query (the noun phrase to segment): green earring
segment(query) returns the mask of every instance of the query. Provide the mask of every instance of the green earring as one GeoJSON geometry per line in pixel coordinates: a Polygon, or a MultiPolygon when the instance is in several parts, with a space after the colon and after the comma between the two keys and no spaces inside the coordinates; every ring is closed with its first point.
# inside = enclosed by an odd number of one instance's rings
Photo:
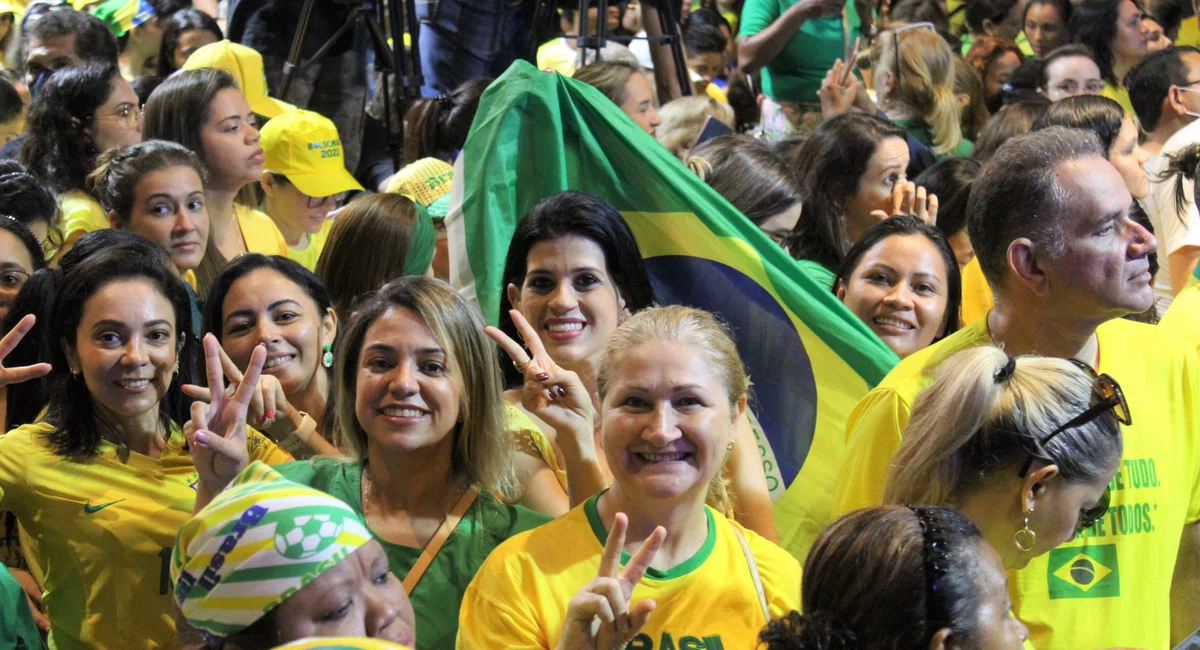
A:
{"type": "Polygon", "coordinates": [[[331,368],[334,361],[334,356],[332,350],[332,344],[325,344],[324,351],[322,358],[322,365],[326,368],[331,368]]]}

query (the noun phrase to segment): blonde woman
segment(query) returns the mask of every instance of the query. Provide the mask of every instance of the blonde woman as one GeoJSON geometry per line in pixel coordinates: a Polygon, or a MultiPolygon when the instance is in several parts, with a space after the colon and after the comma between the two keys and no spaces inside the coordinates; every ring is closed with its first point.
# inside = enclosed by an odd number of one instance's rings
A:
{"type": "Polygon", "coordinates": [[[958,105],[954,90],[955,68],[953,51],[933,28],[932,23],[913,23],[883,32],[876,40],[871,53],[871,59],[874,83],[882,108],[888,118],[903,128],[909,135],[932,149],[938,158],[971,156],[974,144],[963,138],[958,105]]]}
{"type": "Polygon", "coordinates": [[[335,352],[335,375],[340,442],[348,460],[325,459],[287,464],[279,469],[286,478],[334,495],[362,515],[370,532],[384,547],[392,572],[403,581],[416,613],[418,646],[424,650],[445,650],[454,646],[458,621],[453,617],[469,581],[490,551],[509,537],[544,523],[548,517],[504,502],[515,493],[512,465],[513,438],[504,429],[505,406],[494,348],[483,333],[484,323],[478,312],[445,283],[421,275],[392,281],[360,303],[341,336],[335,352]]]}
{"type": "Polygon", "coordinates": [[[1023,569],[1031,559],[1081,535],[1097,536],[1108,522],[1109,484],[1117,471],[1123,449],[1119,423],[1131,423],[1129,412],[1119,385],[1108,375],[1099,375],[1078,361],[1036,356],[1009,357],[997,347],[985,346],[960,351],[939,366],[932,384],[917,397],[902,444],[891,467],[884,499],[886,503],[939,505],[958,508],[978,525],[987,541],[999,552],[1007,571],[1023,569]]]}
{"type": "MultiPolygon", "coordinates": [[[[610,338],[598,378],[603,449],[614,478],[612,486],[551,523],[501,544],[482,566],[462,601],[457,648],[588,648],[647,647],[750,647],[768,621],[798,607],[800,567],[788,553],[704,504],[734,441],[736,422],[746,408],[749,381],[728,330],[706,312],[681,306],[646,309],[625,321],[610,338]]],[[[578,380],[542,355],[520,357],[519,365],[545,380],[541,401],[580,403],[578,380]]],[[[510,354],[519,355],[519,348],[498,330],[488,329],[510,354]]],[[[590,418],[589,407],[573,410],[590,418]]]]}
{"type": "Polygon", "coordinates": [[[588,84],[596,88],[625,113],[641,128],[652,136],[656,136],[656,130],[662,121],[655,104],[655,96],[650,77],[640,65],[622,60],[594,62],[581,67],[574,73],[573,78],[588,84]]]}
{"type": "Polygon", "coordinates": [[[716,119],[732,129],[735,128],[735,116],[733,110],[729,105],[705,96],[689,96],[676,99],[663,106],[660,112],[661,124],[656,130],[658,141],[680,159],[685,160],[690,149],[694,147],[709,117],[716,119]]]}

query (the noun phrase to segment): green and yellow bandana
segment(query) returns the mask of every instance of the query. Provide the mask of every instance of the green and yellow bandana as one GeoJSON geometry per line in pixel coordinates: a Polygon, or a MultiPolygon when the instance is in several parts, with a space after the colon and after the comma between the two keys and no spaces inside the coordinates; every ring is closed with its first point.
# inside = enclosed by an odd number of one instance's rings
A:
{"type": "Polygon", "coordinates": [[[178,534],[172,556],[171,574],[174,584],[174,596],[188,622],[203,633],[209,642],[227,637],[249,626],[284,600],[372,539],[363,521],[349,506],[329,495],[287,480],[261,461],[250,464],[226,489],[184,525],[178,534]]]}

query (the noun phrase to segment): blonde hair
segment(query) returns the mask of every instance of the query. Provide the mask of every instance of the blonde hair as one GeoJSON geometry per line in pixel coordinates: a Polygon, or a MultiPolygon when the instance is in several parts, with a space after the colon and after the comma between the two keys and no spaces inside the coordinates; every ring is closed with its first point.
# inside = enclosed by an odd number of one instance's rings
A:
{"type": "Polygon", "coordinates": [[[893,29],[881,34],[871,52],[872,67],[876,80],[882,71],[896,77],[897,65],[895,43],[899,44],[899,76],[893,79],[893,88],[887,99],[915,111],[930,129],[934,143],[933,151],[940,156],[954,154],[962,140],[960,116],[953,88],[955,76],[954,55],[947,43],[934,30],[919,28],[898,33],[893,29]]]}
{"type": "Polygon", "coordinates": [[[656,130],[658,141],[681,160],[685,159],[689,150],[694,147],[708,117],[711,116],[733,129],[735,125],[734,111],[729,105],[706,96],[687,96],[670,101],[661,108],[660,113],[661,123],[656,130]]]}
{"type": "Polygon", "coordinates": [[[1116,467],[1122,451],[1121,433],[1115,416],[1109,411],[1086,423],[1068,429],[1043,445],[1044,437],[1091,406],[1095,390],[1093,377],[1066,359],[1031,356],[1017,357],[1007,378],[1008,355],[995,346],[984,346],[961,351],[942,362],[934,372],[933,382],[916,399],[902,444],[890,468],[884,499],[886,503],[953,505],[965,494],[981,486],[994,471],[1013,471],[1031,456],[1055,463],[1064,481],[1090,480],[1101,477],[1116,467]]]}
{"type": "Polygon", "coordinates": [[[612,60],[610,61],[596,61],[583,66],[576,70],[572,77],[596,88],[611,101],[619,107],[623,104],[626,98],[626,86],[635,73],[645,75],[645,71],[639,64],[623,60],[612,60]]]}
{"type": "Polygon", "coordinates": [[[445,282],[422,276],[408,276],[386,284],[362,303],[338,342],[336,356],[338,442],[349,460],[366,460],[368,450],[368,435],[359,422],[356,413],[356,387],[360,354],[368,328],[390,308],[399,307],[411,310],[420,316],[446,354],[450,377],[457,383],[460,393],[460,422],[455,428],[452,474],[465,485],[475,483],[501,498],[512,498],[519,494],[512,466],[513,439],[505,430],[502,385],[494,346],[484,332],[485,324],[480,313],[445,282]]]}
{"type": "MultiPolygon", "coordinates": [[[[621,324],[607,342],[606,351],[598,373],[598,391],[601,403],[605,400],[613,373],[635,349],[645,344],[669,341],[685,343],[704,355],[721,380],[727,394],[731,410],[749,393],[750,381],[736,348],[731,330],[707,311],[678,305],[647,308],[621,324]]],[[[729,492],[729,482],[723,471],[718,471],[709,485],[706,503],[714,509],[727,515],[733,513],[733,499],[729,492]]]]}

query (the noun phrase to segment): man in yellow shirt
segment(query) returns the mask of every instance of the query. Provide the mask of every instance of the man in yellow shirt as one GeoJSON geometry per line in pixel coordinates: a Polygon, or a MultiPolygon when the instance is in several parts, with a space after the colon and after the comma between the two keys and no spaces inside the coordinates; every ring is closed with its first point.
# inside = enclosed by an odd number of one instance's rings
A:
{"type": "MultiPolygon", "coordinates": [[[[970,230],[980,267],[996,297],[995,307],[984,317],[945,340],[905,359],[858,405],[850,416],[846,459],[834,494],[834,515],[881,502],[889,463],[898,447],[916,394],[929,380],[929,370],[958,349],[995,342],[1013,355],[1034,354],[1078,359],[1121,381],[1134,422],[1124,429],[1125,454],[1112,486],[1112,503],[1105,517],[1070,543],[1034,559],[1011,580],[1014,612],[1029,628],[1032,645],[1042,650],[1116,647],[1167,648],[1200,625],[1195,572],[1200,553],[1200,421],[1200,359],[1194,351],[1144,325],[1119,318],[1148,308],[1152,299],[1148,257],[1157,247],[1153,236],[1129,217],[1132,199],[1096,138],[1083,131],[1053,128],[1019,137],[1003,146],[974,184],[968,209],[970,230]]],[[[988,525],[1022,527],[1014,522],[984,522],[988,525]]]]}

